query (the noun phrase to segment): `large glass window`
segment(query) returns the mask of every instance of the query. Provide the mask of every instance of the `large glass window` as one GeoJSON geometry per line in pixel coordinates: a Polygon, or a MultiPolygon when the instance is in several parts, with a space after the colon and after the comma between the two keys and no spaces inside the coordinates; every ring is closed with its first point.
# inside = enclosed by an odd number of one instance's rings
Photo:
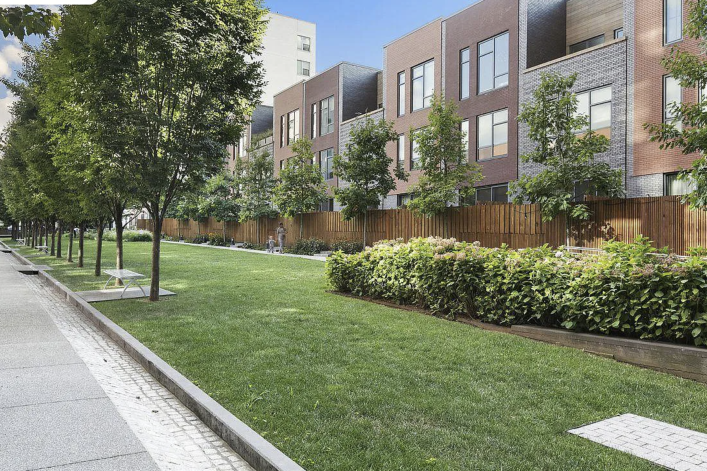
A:
{"type": "Polygon", "coordinates": [[[666,196],[685,195],[690,193],[694,191],[694,187],[689,180],[678,180],[678,173],[664,174],[664,192],[666,196]]]}
{"type": "Polygon", "coordinates": [[[406,76],[405,72],[400,72],[398,75],[398,102],[397,104],[398,116],[402,116],[405,114],[406,104],[406,76]]]}
{"type": "Polygon", "coordinates": [[[490,186],[480,187],[476,189],[476,202],[497,202],[508,203],[508,184],[502,184],[500,185],[496,185],[490,186]]]}
{"type": "MultiPolygon", "coordinates": [[[[589,120],[589,129],[610,139],[611,137],[611,127],[612,91],[610,86],[592,90],[577,94],[577,114],[587,116],[589,120]]],[[[586,128],[579,132],[586,132],[586,128]]]]}
{"type": "Polygon", "coordinates": [[[286,141],[286,133],[287,127],[286,123],[287,118],[286,114],[281,116],[280,125],[280,148],[284,148],[286,141]]]}
{"type": "Polygon", "coordinates": [[[414,199],[411,194],[400,194],[398,195],[397,196],[397,204],[398,208],[402,208],[406,207],[408,203],[414,199]]]}
{"type": "Polygon", "coordinates": [[[681,129],[681,123],[678,119],[677,112],[675,108],[681,104],[682,100],[682,90],[679,81],[671,76],[664,76],[663,105],[663,119],[664,123],[673,124],[679,129],[681,129]]]}
{"type": "Polygon", "coordinates": [[[482,160],[497,157],[501,157],[508,154],[508,110],[504,109],[478,117],[478,141],[477,156],[478,160],[482,160]]]}
{"type": "Polygon", "coordinates": [[[298,35],[298,49],[300,50],[309,52],[311,49],[311,39],[308,37],[300,35],[298,35]]]}
{"type": "Polygon", "coordinates": [[[574,44],[569,46],[569,53],[571,54],[577,52],[599,45],[603,44],[605,41],[605,37],[603,34],[574,44]]]}
{"type": "Polygon", "coordinates": [[[462,139],[463,147],[465,154],[465,155],[468,159],[469,137],[469,121],[467,120],[463,120],[461,124],[461,131],[463,135],[462,139]]]}
{"type": "Polygon", "coordinates": [[[397,165],[399,169],[404,169],[405,163],[405,135],[401,133],[398,137],[397,146],[397,165]]]}
{"type": "Polygon", "coordinates": [[[509,81],[509,33],[504,33],[495,37],[482,42],[478,46],[478,93],[482,93],[508,85],[509,81]]]}
{"type": "Polygon", "coordinates": [[[420,157],[418,149],[418,143],[414,139],[410,139],[412,140],[411,145],[411,157],[410,170],[418,170],[420,167],[420,157]]]}
{"type": "Polygon", "coordinates": [[[290,145],[299,139],[300,135],[299,124],[299,109],[290,112],[287,116],[287,144],[290,145]]]}
{"type": "Polygon", "coordinates": [[[247,149],[246,148],[246,137],[247,136],[243,135],[240,137],[239,144],[239,156],[241,157],[245,157],[247,149]]]}
{"type": "Polygon", "coordinates": [[[333,147],[319,152],[320,167],[322,175],[325,180],[329,180],[334,178],[333,163],[334,151],[333,147]]]}
{"type": "Polygon", "coordinates": [[[412,68],[412,111],[417,111],[431,106],[434,93],[434,60],[429,61],[412,68]]]}
{"type": "Polygon", "coordinates": [[[311,121],[310,126],[311,138],[313,139],[317,137],[317,105],[315,102],[311,107],[311,121]]]}
{"type": "Polygon", "coordinates": [[[460,89],[460,98],[461,100],[469,98],[470,92],[470,52],[469,47],[460,51],[460,75],[459,79],[460,89]]]}
{"type": "Polygon", "coordinates": [[[298,75],[306,76],[310,76],[310,62],[307,61],[297,60],[297,71],[298,75]]]}
{"type": "Polygon", "coordinates": [[[325,99],[320,102],[320,108],[321,112],[320,121],[320,135],[323,136],[332,133],[334,130],[334,96],[325,99]]]}
{"type": "Polygon", "coordinates": [[[669,44],[678,41],[682,39],[682,0],[664,0],[664,40],[665,44],[669,44]]]}

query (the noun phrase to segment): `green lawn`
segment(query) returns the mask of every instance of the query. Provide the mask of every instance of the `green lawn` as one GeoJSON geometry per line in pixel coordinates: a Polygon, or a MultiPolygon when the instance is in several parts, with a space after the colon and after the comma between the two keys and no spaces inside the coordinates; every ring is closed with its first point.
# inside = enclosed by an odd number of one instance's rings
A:
{"type": "MultiPolygon", "coordinates": [[[[707,386],[562,348],[327,293],[322,262],[165,244],[162,253],[162,286],[179,294],[154,304],[141,300],[97,304],[98,308],[162,357],[236,415],[309,470],[614,470],[658,469],[647,462],[565,433],[568,429],[623,413],[634,413],[707,433],[707,386]]],[[[87,242],[87,269],[79,270],[64,262],[42,257],[33,261],[54,265],[52,275],[76,290],[99,288],[105,280],[92,277],[94,242],[87,242]]],[[[149,274],[150,243],[126,243],[125,268],[149,274]]],[[[105,243],[105,267],[113,265],[114,243],[105,243]]]]}

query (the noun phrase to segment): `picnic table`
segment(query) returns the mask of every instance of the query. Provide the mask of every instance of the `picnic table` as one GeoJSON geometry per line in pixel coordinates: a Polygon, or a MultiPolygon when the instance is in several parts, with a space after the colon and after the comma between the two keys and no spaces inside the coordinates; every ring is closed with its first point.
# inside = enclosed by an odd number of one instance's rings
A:
{"type": "Polygon", "coordinates": [[[49,247],[45,245],[40,245],[42,246],[35,246],[36,249],[41,252],[43,251],[46,254],[50,253],[49,252],[49,247]]]}
{"type": "Polygon", "coordinates": [[[144,279],[146,276],[129,270],[122,269],[120,270],[104,270],[104,273],[110,276],[110,277],[104,286],[104,291],[108,285],[113,279],[117,279],[124,283],[127,282],[120,297],[122,298],[129,286],[134,282],[140,289],[142,293],[146,296],[143,287],[139,283],[138,279],[144,279]]]}

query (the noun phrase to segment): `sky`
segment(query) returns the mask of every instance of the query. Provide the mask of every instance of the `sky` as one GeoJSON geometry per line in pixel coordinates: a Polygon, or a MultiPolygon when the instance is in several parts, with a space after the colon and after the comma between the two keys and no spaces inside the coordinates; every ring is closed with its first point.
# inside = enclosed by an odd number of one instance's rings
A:
{"type": "MultiPolygon", "coordinates": [[[[378,68],[382,68],[382,50],[384,45],[436,18],[450,15],[476,2],[476,0],[266,0],[265,4],[271,11],[316,23],[317,27],[317,72],[325,70],[338,62],[346,61],[378,68]]],[[[0,34],[0,78],[15,78],[17,69],[21,66],[21,44],[14,38],[3,38],[0,34]]],[[[4,128],[9,118],[9,110],[13,99],[4,86],[0,84],[0,129],[4,128]]],[[[40,40],[36,37],[31,37],[25,40],[35,46],[40,40]]]]}

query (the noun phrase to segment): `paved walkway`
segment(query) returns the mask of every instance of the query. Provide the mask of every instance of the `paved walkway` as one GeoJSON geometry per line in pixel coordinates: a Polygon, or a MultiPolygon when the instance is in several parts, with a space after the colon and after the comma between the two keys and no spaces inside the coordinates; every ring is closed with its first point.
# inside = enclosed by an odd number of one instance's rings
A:
{"type": "Polygon", "coordinates": [[[38,277],[18,274],[11,266],[16,261],[10,254],[0,254],[0,471],[48,469],[65,471],[160,470],[228,470],[251,471],[251,467],[130,357],[56,294],[41,283],[38,277]]]}
{"type": "Polygon", "coordinates": [[[219,246],[214,246],[206,244],[197,244],[174,241],[162,241],[163,243],[199,247],[214,249],[237,251],[252,253],[271,256],[300,258],[325,262],[327,257],[318,255],[312,256],[287,253],[282,254],[276,253],[269,253],[266,251],[261,250],[245,249],[232,246],[227,247],[219,246]]]}

